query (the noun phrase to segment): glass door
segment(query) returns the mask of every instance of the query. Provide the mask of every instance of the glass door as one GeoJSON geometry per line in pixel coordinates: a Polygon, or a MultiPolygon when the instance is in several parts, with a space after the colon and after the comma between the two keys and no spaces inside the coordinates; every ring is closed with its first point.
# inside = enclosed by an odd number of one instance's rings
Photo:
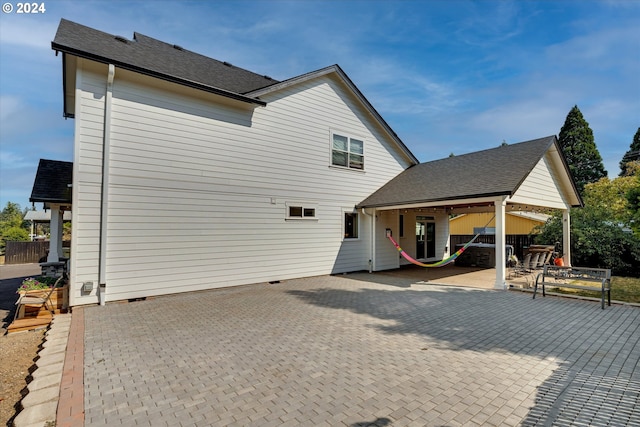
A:
{"type": "Polygon", "coordinates": [[[425,257],[425,238],[426,222],[420,221],[416,221],[416,259],[420,259],[425,257]]]}
{"type": "Polygon", "coordinates": [[[425,238],[426,242],[426,258],[432,258],[436,257],[436,224],[432,222],[428,222],[430,223],[426,223],[426,234],[425,238]]]}

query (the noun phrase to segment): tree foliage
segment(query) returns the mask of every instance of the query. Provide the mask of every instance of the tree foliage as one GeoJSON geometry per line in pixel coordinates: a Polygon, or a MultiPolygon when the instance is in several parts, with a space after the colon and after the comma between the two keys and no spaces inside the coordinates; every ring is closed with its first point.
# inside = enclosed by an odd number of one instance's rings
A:
{"type": "MultiPolygon", "coordinates": [[[[632,229],[636,237],[640,238],[640,173],[639,171],[635,177],[635,185],[630,188],[627,193],[626,196],[630,213],[630,223],[629,225],[632,229]]],[[[640,162],[635,162],[638,170],[640,171],[640,162]]]]}
{"type": "Polygon", "coordinates": [[[629,149],[625,154],[619,164],[621,169],[620,176],[624,176],[629,174],[628,168],[631,162],[640,162],[640,127],[639,127],[633,138],[632,142],[629,149]]]}
{"type": "Polygon", "coordinates": [[[595,144],[593,133],[589,125],[576,105],[569,112],[559,134],[559,144],[566,158],[571,173],[576,183],[578,191],[582,195],[585,185],[589,183],[595,182],[602,178],[608,176],[603,164],[602,158],[595,144]]]}
{"type": "MultiPolygon", "coordinates": [[[[613,180],[603,178],[597,182],[586,185],[584,189],[584,207],[571,209],[571,252],[573,265],[604,268],[610,268],[615,275],[640,277],[640,236],[629,231],[638,221],[638,204],[640,204],[640,167],[636,167],[630,176],[620,177],[613,180]],[[635,194],[635,199],[629,195],[635,194]]],[[[540,234],[536,238],[536,243],[562,242],[562,214],[558,212],[552,216],[540,230],[540,234]]]]}
{"type": "Polygon", "coordinates": [[[29,223],[23,219],[26,211],[22,211],[19,204],[11,202],[8,202],[4,209],[0,213],[0,252],[4,252],[6,245],[6,241],[29,241],[29,223]]]}

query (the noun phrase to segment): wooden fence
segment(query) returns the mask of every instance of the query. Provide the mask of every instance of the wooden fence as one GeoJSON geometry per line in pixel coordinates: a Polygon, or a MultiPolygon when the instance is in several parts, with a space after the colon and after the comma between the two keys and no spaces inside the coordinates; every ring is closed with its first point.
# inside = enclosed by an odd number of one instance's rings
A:
{"type": "MultiPolygon", "coordinates": [[[[523,259],[524,249],[534,244],[534,236],[526,235],[506,235],[506,245],[512,245],[514,248],[514,252],[518,259],[523,259]]],[[[468,243],[475,235],[451,235],[450,238],[451,252],[453,253],[456,249],[456,245],[468,243]]],[[[475,243],[480,243],[495,244],[495,235],[480,235],[475,241],[475,243]]]]}
{"type": "Polygon", "coordinates": [[[47,252],[49,248],[49,241],[6,241],[5,260],[5,264],[38,263],[41,258],[47,255],[47,252]]]}

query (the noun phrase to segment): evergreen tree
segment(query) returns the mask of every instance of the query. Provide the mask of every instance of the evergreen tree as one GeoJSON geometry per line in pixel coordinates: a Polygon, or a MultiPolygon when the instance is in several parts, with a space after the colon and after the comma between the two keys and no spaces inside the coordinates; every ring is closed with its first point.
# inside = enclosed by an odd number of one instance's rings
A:
{"type": "Polygon", "coordinates": [[[620,162],[620,167],[621,171],[619,176],[624,176],[629,174],[628,167],[628,163],[635,161],[640,161],[640,127],[639,127],[633,139],[629,149],[625,154],[620,162]]]}
{"type": "Polygon", "coordinates": [[[575,181],[579,193],[582,194],[586,184],[598,181],[599,179],[608,176],[604,167],[601,156],[595,144],[593,133],[576,104],[568,114],[559,134],[559,144],[566,158],[571,173],[575,181]]]}

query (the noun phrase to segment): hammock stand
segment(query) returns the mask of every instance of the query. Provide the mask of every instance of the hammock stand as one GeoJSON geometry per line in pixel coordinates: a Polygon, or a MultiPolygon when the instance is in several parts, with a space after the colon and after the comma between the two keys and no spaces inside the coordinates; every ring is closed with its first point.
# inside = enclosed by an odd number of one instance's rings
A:
{"type": "MultiPolygon", "coordinates": [[[[482,233],[477,234],[468,242],[464,246],[449,257],[437,262],[430,264],[425,264],[420,262],[416,260],[405,252],[393,238],[389,231],[386,236],[405,259],[413,264],[423,267],[428,268],[440,267],[448,265],[461,255],[482,233]]],[[[487,227],[495,217],[495,214],[489,221],[483,228],[487,227]]]]}

